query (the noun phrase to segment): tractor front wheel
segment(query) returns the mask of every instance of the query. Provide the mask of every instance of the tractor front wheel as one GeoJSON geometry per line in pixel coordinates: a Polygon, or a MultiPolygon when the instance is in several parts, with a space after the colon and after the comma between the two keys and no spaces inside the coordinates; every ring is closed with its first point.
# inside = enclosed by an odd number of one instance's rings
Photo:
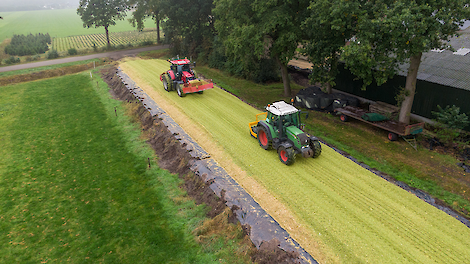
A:
{"type": "Polygon", "coordinates": [[[259,143],[259,144],[263,149],[267,150],[271,148],[271,139],[267,133],[266,129],[264,127],[260,126],[258,130],[258,135],[257,135],[259,143]]]}
{"type": "Polygon", "coordinates": [[[168,84],[167,78],[164,74],[162,77],[163,86],[165,90],[165,91],[169,92],[170,90],[168,84]]]}
{"type": "Polygon", "coordinates": [[[280,161],[287,165],[290,165],[294,163],[295,159],[295,152],[293,148],[292,147],[288,148],[283,147],[285,146],[280,146],[278,149],[278,153],[280,161]]]}
{"type": "Polygon", "coordinates": [[[175,83],[175,87],[178,95],[180,97],[184,97],[186,95],[183,91],[181,85],[179,83],[175,83]]]}
{"type": "Polygon", "coordinates": [[[316,158],[316,157],[320,156],[321,152],[322,151],[320,142],[317,140],[315,140],[311,142],[310,147],[313,151],[313,155],[312,158],[316,158]]]}
{"type": "Polygon", "coordinates": [[[347,118],[349,117],[343,114],[340,115],[340,120],[343,122],[347,122],[349,118],[347,118]]]}

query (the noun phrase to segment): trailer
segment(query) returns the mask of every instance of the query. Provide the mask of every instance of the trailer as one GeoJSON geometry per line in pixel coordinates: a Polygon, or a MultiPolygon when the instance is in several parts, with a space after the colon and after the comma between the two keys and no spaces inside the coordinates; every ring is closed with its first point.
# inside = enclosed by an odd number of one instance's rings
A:
{"type": "Polygon", "coordinates": [[[347,106],[335,109],[335,112],[340,116],[340,120],[344,122],[348,121],[349,118],[351,118],[364,122],[373,126],[378,127],[388,132],[388,139],[391,141],[396,141],[400,136],[416,150],[417,149],[417,145],[415,136],[420,133],[424,131],[424,122],[409,125],[392,119],[387,119],[380,121],[366,120],[368,119],[364,117],[371,116],[368,114],[376,114],[358,107],[347,106]]]}

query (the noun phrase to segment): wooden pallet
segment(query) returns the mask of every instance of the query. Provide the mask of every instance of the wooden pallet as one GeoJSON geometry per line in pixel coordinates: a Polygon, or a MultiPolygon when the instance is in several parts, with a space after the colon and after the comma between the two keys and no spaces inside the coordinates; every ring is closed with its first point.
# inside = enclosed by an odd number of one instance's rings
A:
{"type": "Polygon", "coordinates": [[[393,120],[397,118],[399,112],[399,108],[396,106],[388,104],[383,102],[378,101],[374,104],[370,104],[369,107],[369,111],[374,113],[378,113],[387,117],[393,120]]]}

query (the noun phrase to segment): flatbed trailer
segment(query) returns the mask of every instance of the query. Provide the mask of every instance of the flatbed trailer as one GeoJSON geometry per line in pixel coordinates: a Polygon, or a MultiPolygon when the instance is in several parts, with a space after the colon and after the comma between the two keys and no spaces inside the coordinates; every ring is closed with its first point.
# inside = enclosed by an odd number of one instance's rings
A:
{"type": "Polygon", "coordinates": [[[415,136],[423,131],[424,127],[424,122],[408,125],[404,123],[397,121],[393,120],[375,121],[376,122],[365,120],[362,115],[372,113],[359,107],[345,106],[345,107],[334,109],[340,117],[341,121],[345,122],[348,121],[348,117],[353,118],[371,125],[382,129],[388,131],[388,139],[391,141],[396,141],[400,135],[403,139],[407,142],[414,148],[416,149],[416,141],[415,136]]]}

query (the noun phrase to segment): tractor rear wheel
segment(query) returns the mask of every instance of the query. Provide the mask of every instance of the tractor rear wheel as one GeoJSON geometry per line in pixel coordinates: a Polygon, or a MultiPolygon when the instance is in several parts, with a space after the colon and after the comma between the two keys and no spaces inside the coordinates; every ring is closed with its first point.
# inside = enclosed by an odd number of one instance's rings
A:
{"type": "Polygon", "coordinates": [[[293,148],[292,147],[286,148],[284,146],[280,146],[278,149],[278,153],[280,161],[287,165],[290,165],[294,163],[295,159],[295,152],[293,148]]]}
{"type": "Polygon", "coordinates": [[[164,89],[168,92],[170,91],[167,78],[164,74],[162,77],[162,80],[164,89]]]}
{"type": "Polygon", "coordinates": [[[311,142],[310,147],[313,151],[313,155],[312,158],[316,158],[316,157],[320,156],[321,152],[322,151],[320,142],[317,140],[315,140],[311,142]]]}
{"type": "Polygon", "coordinates": [[[179,97],[184,97],[186,95],[183,91],[181,85],[179,83],[175,83],[175,87],[179,97]]]}
{"type": "Polygon", "coordinates": [[[263,149],[267,150],[271,148],[271,142],[272,140],[264,127],[260,126],[258,130],[258,138],[259,144],[263,149]]]}

